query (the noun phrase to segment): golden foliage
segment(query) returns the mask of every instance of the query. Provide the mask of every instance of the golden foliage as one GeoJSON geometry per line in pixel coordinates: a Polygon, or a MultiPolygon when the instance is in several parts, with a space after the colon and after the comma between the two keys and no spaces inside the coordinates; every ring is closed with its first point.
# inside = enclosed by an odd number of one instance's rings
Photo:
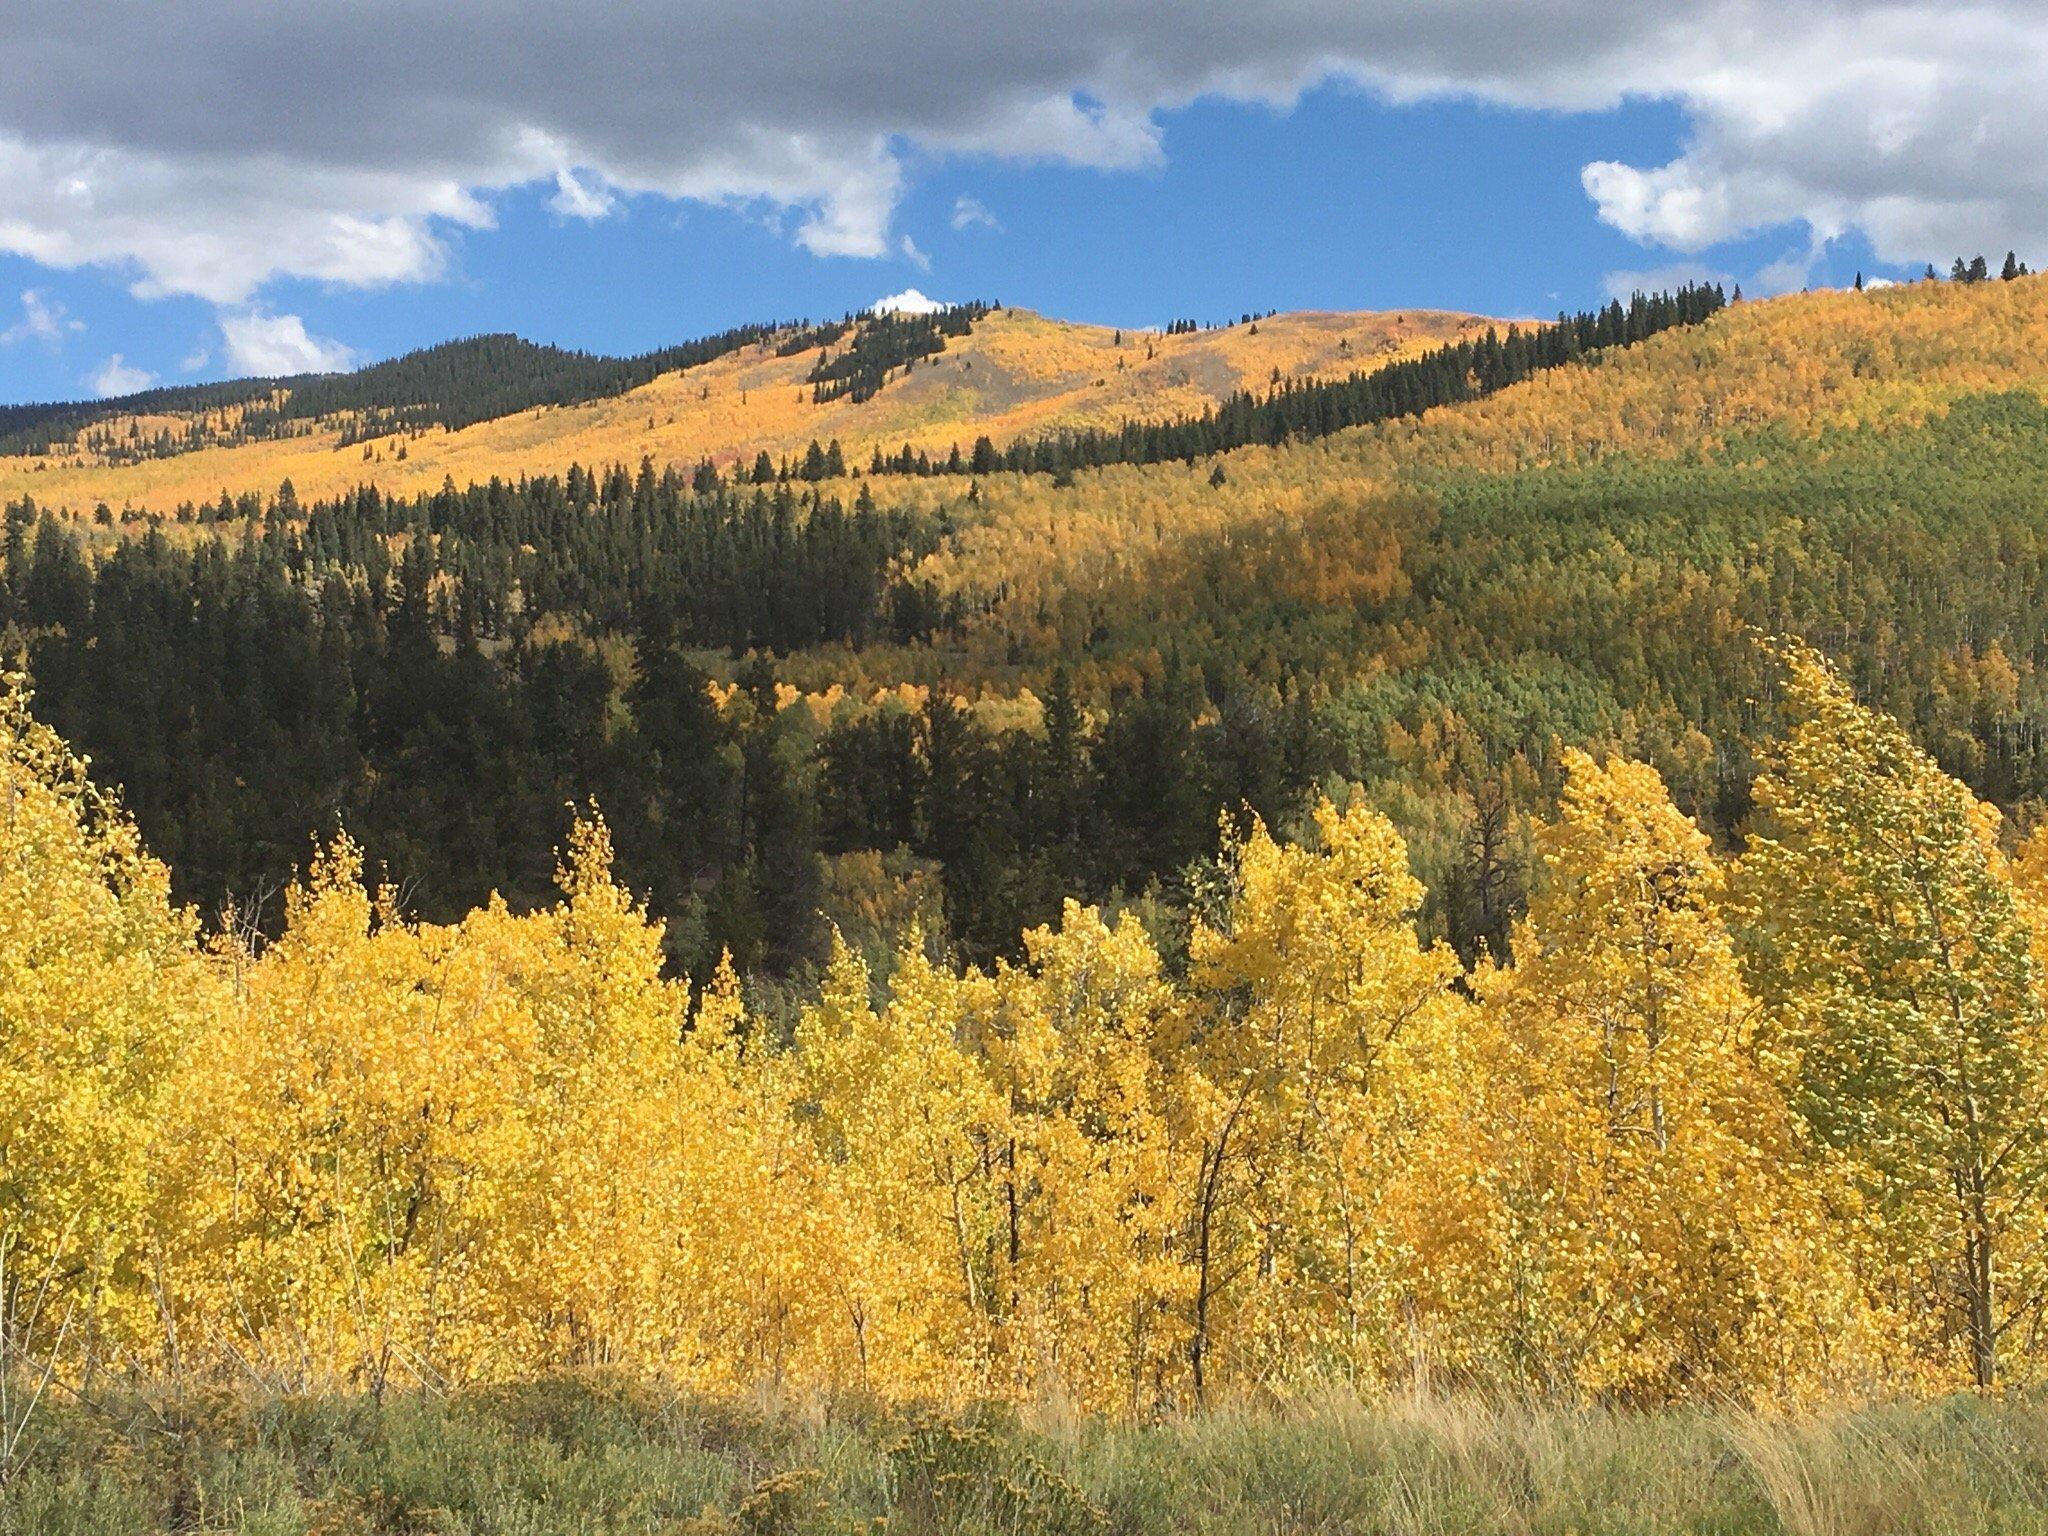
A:
{"type": "MultiPolygon", "coordinates": [[[[1290,314],[1218,330],[1170,336],[1060,322],[1022,310],[1002,310],[865,402],[812,403],[807,378],[819,355],[815,349],[782,359],[769,342],[652,381],[620,396],[560,407],[542,407],[461,429],[377,439],[369,446],[343,442],[346,421],[311,423],[308,435],[205,448],[130,464],[106,463],[80,446],[39,457],[0,457],[0,502],[31,494],[40,504],[83,512],[98,502],[163,513],[231,491],[271,494],[288,478],[305,500],[337,495],[366,482],[398,495],[434,491],[449,477],[461,484],[653,458],[657,464],[751,466],[756,453],[800,457],[810,441],[840,440],[852,464],[863,465],[874,448],[894,453],[906,444],[942,459],[957,445],[965,453],[982,434],[1001,444],[1064,428],[1113,428],[1126,419],[1165,420],[1198,413],[1241,388],[1264,390],[1272,381],[1338,377],[1463,337],[1488,323],[1473,317],[1425,311],[1290,314]]],[[[120,417],[105,426],[116,440],[186,430],[184,417],[120,417]]],[[[231,424],[218,412],[206,415],[213,425],[231,424]]]]}
{"type": "Polygon", "coordinates": [[[860,1390],[900,1401],[1043,1396],[1126,1415],[1248,1392],[1445,1378],[1630,1400],[1729,1395],[1758,1402],[2034,1373],[2042,1200],[2039,846],[2008,867],[1987,813],[1808,656],[1791,657],[1797,726],[1759,792],[1770,819],[1729,884],[1728,869],[1647,766],[1575,756],[1513,965],[1462,966],[1415,935],[1422,892],[1391,823],[1362,804],[1320,804],[1308,843],[1285,845],[1260,826],[1224,842],[1176,972],[1138,922],[1072,904],[1011,963],[956,972],[910,936],[884,989],[844,942],[788,1037],[750,1009],[729,965],[696,995],[661,974],[661,931],[614,878],[605,826],[584,821],[563,856],[557,905],[520,916],[496,902],[445,928],[408,921],[343,840],[317,857],[272,945],[202,944],[128,825],[10,683],[0,703],[0,1180],[7,1286],[41,1286],[35,1349],[139,1371],[244,1372],[280,1386],[503,1379],[562,1364],[605,1363],[705,1389],[860,1390]]]}
{"type": "Polygon", "coordinates": [[[1795,647],[1787,658],[1795,725],[1755,788],[1763,827],[1739,866],[1756,949],[1755,972],[1775,1036],[1798,1061],[1795,1099],[1818,1141],[1842,1159],[1869,1201],[1873,1237],[1888,1272],[1886,1285],[1919,1324],[1964,1338],[1978,1385],[1997,1378],[2000,1352],[2035,1337],[2048,1281],[2048,1032],[2036,962],[2039,874],[2016,881],[1998,842],[1998,815],[1912,743],[1898,723],[1861,706],[1819,656],[1795,647]]]}
{"type": "Polygon", "coordinates": [[[1943,414],[1957,398],[1986,391],[2048,388],[2048,278],[2000,283],[1919,283],[1865,293],[1810,293],[1732,306],[1700,325],[1677,328],[1583,366],[1547,370],[1494,395],[1321,440],[1241,449],[1219,458],[1225,481],[1211,484],[1211,463],[1116,466],[1082,474],[1072,490],[1050,488],[1045,477],[990,476],[971,519],[918,574],[964,599],[988,656],[1032,650],[1060,633],[1083,633],[1140,597],[1176,590],[1191,549],[1217,561],[1203,576],[1226,584],[1255,570],[1259,592],[1342,606],[1382,596],[1417,510],[1443,475],[1501,475],[1628,454],[1657,462],[1730,449],[1758,431],[1814,442],[1833,429],[1906,427],[1943,414]],[[1257,564],[1272,530],[1295,530],[1313,522],[1315,539],[1284,541],[1284,556],[1257,564]]]}
{"type": "Polygon", "coordinates": [[[1783,1090],[1787,1066],[1758,1044],[1758,1010],[1742,981],[1722,911],[1723,875],[1702,832],[1676,809],[1653,768],[1570,753],[1559,819],[1538,836],[1547,882],[1515,936],[1516,965],[1483,973],[1489,1191],[1499,1201],[1503,1344],[1531,1373],[1639,1396],[1666,1397],[1711,1381],[1767,1383],[1778,1394],[1867,1364],[1873,1341],[1830,1215],[1829,1165],[1805,1152],[1783,1090]]]}

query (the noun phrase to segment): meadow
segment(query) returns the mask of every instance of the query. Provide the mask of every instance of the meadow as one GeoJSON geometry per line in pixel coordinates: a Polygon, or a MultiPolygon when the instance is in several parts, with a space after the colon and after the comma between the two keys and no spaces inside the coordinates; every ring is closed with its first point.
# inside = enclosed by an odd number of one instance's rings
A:
{"type": "Polygon", "coordinates": [[[1337,1393],[1128,1426],[1081,1419],[1050,1404],[936,1415],[860,1402],[704,1401],[658,1384],[579,1374],[437,1396],[273,1398],[235,1390],[108,1398],[54,1410],[36,1427],[26,1459],[0,1492],[0,1529],[17,1536],[146,1536],[159,1532],[300,1536],[838,1536],[883,1531],[928,1536],[1107,1536],[1173,1531],[1196,1536],[1593,1536],[1970,1536],[2025,1536],[2048,1528],[2048,1411],[2036,1403],[1968,1398],[1783,1419],[1712,1407],[1650,1413],[1419,1397],[1371,1403],[1337,1393]]]}

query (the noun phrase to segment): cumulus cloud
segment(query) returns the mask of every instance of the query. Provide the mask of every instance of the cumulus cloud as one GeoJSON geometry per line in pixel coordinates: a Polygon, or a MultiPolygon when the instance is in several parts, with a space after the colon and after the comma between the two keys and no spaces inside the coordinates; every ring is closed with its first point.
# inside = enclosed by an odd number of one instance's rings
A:
{"type": "Polygon", "coordinates": [[[64,305],[38,289],[27,289],[21,293],[22,316],[18,321],[0,332],[0,347],[33,340],[53,349],[60,346],[65,336],[85,329],[84,323],[70,317],[64,305]]]}
{"type": "Polygon", "coordinates": [[[146,389],[156,382],[155,375],[146,370],[126,363],[122,354],[116,352],[88,378],[87,383],[100,397],[109,398],[133,394],[146,389]]]}
{"type": "Polygon", "coordinates": [[[309,334],[300,316],[293,314],[269,314],[254,310],[222,313],[220,323],[227,361],[237,373],[264,377],[343,371],[355,362],[353,351],[340,343],[309,334]]]}
{"type": "Polygon", "coordinates": [[[113,265],[143,294],[185,293],[240,306],[280,275],[362,286],[433,278],[447,264],[453,232],[490,224],[494,197],[514,185],[551,186],[557,213],[591,219],[638,194],[762,207],[819,256],[880,258],[901,251],[894,222],[910,165],[957,154],[1121,170],[1156,164],[1167,151],[1160,113],[1206,96],[1286,105],[1319,81],[1346,80],[1401,102],[1448,96],[1523,107],[1598,109],[1636,98],[1676,102],[1690,124],[1683,152],[1663,166],[1597,161],[1583,179],[1600,217],[1642,242],[1691,253],[1754,229],[1803,221],[1822,239],[1861,229],[1886,260],[1943,259],[1957,249],[2047,245],[2048,19],[2040,0],[1545,0],[1273,0],[1254,17],[1224,0],[1047,0],[1029,7],[967,5],[966,0],[692,0],[621,0],[596,8],[501,0],[452,7],[437,0],[199,0],[181,8],[135,0],[18,0],[0,16],[0,248],[54,267],[113,265]]]}
{"type": "Polygon", "coordinates": [[[937,313],[947,307],[944,303],[930,298],[914,287],[883,298],[871,305],[870,313],[877,315],[894,314],[927,315],[937,313]]]}
{"type": "MultiPolygon", "coordinates": [[[[326,167],[301,163],[287,154],[188,154],[139,147],[33,142],[4,122],[10,104],[0,100],[0,248],[59,269],[102,263],[131,269],[138,297],[187,294],[224,303],[243,301],[265,280],[287,274],[364,287],[431,277],[441,272],[446,258],[441,226],[490,224],[489,207],[454,179],[412,176],[400,170],[326,167]]],[[[8,72],[4,23],[0,23],[0,79],[8,72]]]]}

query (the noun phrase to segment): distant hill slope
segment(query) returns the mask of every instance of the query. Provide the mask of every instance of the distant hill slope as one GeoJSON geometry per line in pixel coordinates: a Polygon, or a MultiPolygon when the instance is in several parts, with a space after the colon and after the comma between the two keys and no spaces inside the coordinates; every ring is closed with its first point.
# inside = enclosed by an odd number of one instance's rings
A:
{"type": "Polygon", "coordinates": [[[545,898],[567,803],[593,794],[617,820],[622,870],[671,924],[676,957],[699,974],[730,947],[744,968],[797,967],[826,943],[818,912],[940,914],[970,955],[1013,953],[1016,933],[1058,917],[1061,896],[1186,904],[1185,873],[1242,805],[1285,828],[1315,787],[1355,783],[1396,821],[1433,899],[1424,930],[1500,953],[1535,864],[1524,821],[1555,804],[1564,745],[1643,758],[1718,839],[1741,836],[1777,683],[1758,636],[1799,635],[1837,655],[1858,687],[2024,830],[2048,818],[2048,278],[1779,297],[1588,345],[1575,323],[1444,350],[1463,317],[1293,316],[1174,338],[1116,335],[1002,312],[876,390],[878,350],[847,336],[752,345],[618,396],[423,435],[344,448],[304,436],[141,463],[21,470],[12,489],[125,484],[156,508],[248,486],[248,501],[158,530],[137,518],[6,519],[0,639],[19,633],[49,719],[92,755],[202,905],[277,886],[337,819],[438,913],[545,898]],[[1291,408],[1391,377],[1429,380],[1465,360],[1467,391],[1415,388],[1400,412],[1328,415],[1317,429],[1229,438],[1252,446],[956,475],[694,479],[688,467],[707,451],[727,463],[835,438],[858,465],[868,444],[948,447],[1144,412],[1198,412],[1240,382],[1291,408]],[[1271,373],[1329,368],[1344,384],[1271,391],[1271,373]],[[320,498],[369,474],[408,494],[320,498]],[[507,486],[478,476],[539,473],[578,460],[587,472],[507,486]],[[1542,367],[1503,370],[1499,355],[1541,347],[1542,367]],[[629,464],[643,450],[681,469],[642,477],[629,464]]]}
{"type": "MultiPolygon", "coordinates": [[[[1956,538],[2004,473],[2019,477],[1997,497],[2018,527],[2033,528],[2048,494],[2031,461],[2048,392],[2048,276],[1984,283],[1924,282],[1865,293],[1819,292],[1751,302],[1577,366],[1546,371],[1488,397],[1312,441],[1237,450],[1201,464],[1119,465],[1086,473],[1065,493],[1039,475],[987,479],[972,514],[918,572],[973,618],[964,626],[984,670],[1043,650],[1051,633],[1094,635],[1103,653],[1164,654],[1183,639],[1189,604],[1225,593],[1230,623],[1281,598],[1323,617],[1300,631],[1291,666],[1346,653],[1384,660],[1386,640],[1335,639],[1328,611],[1372,606],[1415,584],[1414,551],[1447,541],[1454,508],[1464,557],[1489,546],[1545,548],[1541,556],[1506,555],[1437,601],[1462,622],[1497,606],[1547,612],[1554,643],[1612,595],[1593,574],[1637,541],[1693,542],[1718,564],[1768,537],[1814,537],[1825,519],[1911,517],[1956,538]],[[1553,612],[1530,594],[1557,581],[1573,595],[1553,612]],[[1560,556],[1544,546],[1588,541],[1560,556]]],[[[1804,608],[1753,622],[1825,636],[1804,608]]]]}
{"type": "Polygon", "coordinates": [[[498,336],[448,344],[352,374],[151,391],[126,412],[95,406],[17,408],[0,429],[0,500],[32,495],[39,504],[85,509],[96,503],[160,510],[291,480],[302,497],[331,494],[367,481],[394,492],[615,462],[720,463],[799,454],[813,441],[839,440],[851,461],[908,446],[940,456],[985,434],[1001,443],[1045,432],[1194,415],[1241,389],[1266,389],[1276,382],[1338,377],[1476,333],[1499,321],[1437,311],[1293,313],[1224,328],[1171,335],[1071,324],[1014,308],[993,312],[866,398],[860,390],[818,404],[812,376],[823,356],[843,357],[849,340],[836,325],[805,331],[757,327],[635,359],[598,359],[498,336]],[[242,416],[269,412],[285,419],[262,423],[268,437],[134,459],[136,442],[202,443],[232,435],[242,416]],[[44,453],[20,453],[24,441],[68,431],[44,453]]]}
{"type": "Polygon", "coordinates": [[[0,453],[65,456],[65,449],[82,449],[101,458],[129,457],[138,439],[170,433],[169,451],[179,451],[229,425],[254,437],[293,435],[293,428],[333,417],[351,417],[385,431],[439,426],[454,429],[537,406],[569,404],[625,391],[668,371],[693,366],[787,332],[776,325],[751,325],[642,355],[615,359],[533,343],[511,334],[491,334],[449,341],[350,372],[231,380],[206,384],[159,387],[111,400],[0,406],[0,453]],[[140,430],[144,422],[159,424],[147,435],[140,430]]]}

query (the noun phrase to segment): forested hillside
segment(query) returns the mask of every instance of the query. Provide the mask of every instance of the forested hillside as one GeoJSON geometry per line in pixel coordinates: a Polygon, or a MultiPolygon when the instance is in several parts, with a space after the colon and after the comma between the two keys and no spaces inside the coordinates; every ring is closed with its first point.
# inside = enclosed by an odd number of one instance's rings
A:
{"type": "MultiPolygon", "coordinates": [[[[17,1324],[47,1361],[150,1378],[253,1370],[265,1384],[448,1387],[597,1362],[705,1391],[1056,1400],[1129,1417],[1322,1383],[1445,1383],[1579,1399],[1800,1404],[2040,1379],[2048,1272],[2048,688],[2048,280],[2021,278],[1732,304],[1703,289],[1396,355],[1337,381],[1282,381],[1133,430],[1008,440],[939,464],[816,451],[534,473],[424,491],[244,492],[122,516],[12,504],[0,534],[0,643],[26,673],[0,690],[1,1193],[22,1216],[6,1261],[79,1325],[17,1324]]],[[[829,337],[802,367],[831,395],[998,323],[996,314],[829,337]]]]}
{"type": "MultiPolygon", "coordinates": [[[[1482,338],[1326,386],[1283,383],[1206,423],[1271,420],[1286,444],[1096,468],[915,474],[833,453],[584,469],[417,494],[249,492],[122,518],[8,511],[0,616],[39,684],[40,709],[121,788],[184,899],[271,930],[313,840],[346,828],[421,915],[452,920],[498,891],[520,907],[545,900],[570,804],[600,803],[617,832],[620,876],[665,919],[671,964],[700,979],[726,950],[748,977],[803,984],[838,926],[879,965],[913,923],[937,950],[988,961],[1072,896],[1133,905],[1172,951],[1221,815],[1294,829],[1314,790],[1354,783],[1396,820],[1426,883],[1425,932],[1500,955],[1536,878],[1527,829],[1557,790],[1564,746],[1623,750],[1656,764],[1683,808],[1732,846],[1748,818],[1764,677],[1750,637],[1791,632],[1827,648],[1949,768],[2028,827],[2043,796],[2043,493],[2048,285],[2029,279],[1590,315],[1542,354],[1482,338]],[[1304,400],[1371,401],[1377,380],[1408,377],[1448,404],[1362,428],[1310,422],[1304,400]]],[[[986,340],[997,314],[962,322],[986,340]]]]}
{"type": "Polygon", "coordinates": [[[0,502],[28,493],[45,505],[162,511],[253,490],[267,495],[288,478],[305,497],[336,495],[366,483],[401,494],[505,477],[640,460],[750,470],[764,451],[774,469],[836,439],[848,460],[865,465],[876,452],[942,463],[984,435],[998,443],[1198,415],[1238,393],[1295,381],[1332,380],[1484,331],[1491,322],[1436,312],[1268,316],[1168,335],[1071,324],[1020,311],[967,303],[936,316],[882,315],[811,324],[750,326],[630,359],[591,357],[499,336],[454,342],[347,374],[155,390],[126,400],[0,409],[0,502]]]}
{"type": "Polygon", "coordinates": [[[0,453],[43,459],[71,450],[113,465],[170,456],[203,447],[309,434],[331,419],[341,422],[337,445],[436,426],[451,430],[543,405],[572,404],[633,389],[664,373],[697,366],[772,338],[805,341],[820,333],[808,326],[754,325],[632,358],[603,358],[530,343],[511,335],[493,335],[446,343],[351,372],[157,388],[113,401],[0,407],[0,453]],[[149,418],[159,419],[154,433],[141,430],[149,418]]]}
{"type": "MultiPolygon", "coordinates": [[[[106,766],[191,900],[274,926],[279,893],[316,834],[348,827],[423,913],[450,919],[497,891],[522,904],[545,897],[565,803],[597,797],[620,827],[627,877],[668,921],[674,960],[697,975],[728,950],[750,974],[799,975],[820,957],[830,927],[867,929],[879,953],[906,921],[982,959],[1004,952],[1069,894],[1157,900],[1170,921],[1187,864],[1211,842],[1219,813],[1246,805],[1279,822],[1334,762],[1316,674],[1333,655],[1286,682],[1205,675],[1226,653],[1075,686],[1056,647],[1023,646],[995,664],[979,638],[993,615],[986,597],[948,589],[945,565],[987,520],[980,476],[887,472],[852,479],[837,443],[794,464],[608,469],[398,498],[366,487],[331,502],[245,495],[142,519],[69,521],[16,506],[6,529],[4,614],[25,639],[47,715],[106,766]],[[816,698],[788,709],[793,682],[808,673],[816,698]]],[[[1703,291],[1662,307],[1646,301],[1543,330],[1485,334],[1331,384],[1286,384],[1161,431],[1194,435],[1267,420],[1262,436],[1328,435],[1347,419],[1477,397],[1710,315],[1719,298],[1703,291]]],[[[988,319],[966,312],[942,325],[905,322],[837,355],[887,360],[988,319]]],[[[1045,476],[1001,476],[1011,486],[1070,484],[1075,464],[1045,476]]],[[[1143,660],[1105,637],[1089,649],[1135,667],[1143,660]]]]}

